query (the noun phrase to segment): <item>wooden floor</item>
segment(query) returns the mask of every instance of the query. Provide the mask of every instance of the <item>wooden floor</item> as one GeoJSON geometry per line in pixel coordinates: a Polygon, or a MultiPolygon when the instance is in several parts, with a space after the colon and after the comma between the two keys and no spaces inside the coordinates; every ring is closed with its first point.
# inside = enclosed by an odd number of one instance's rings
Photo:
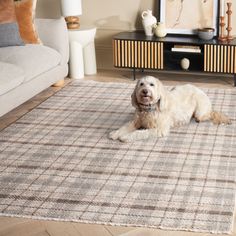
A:
{"type": "MultiPolygon", "coordinates": [[[[148,229],[144,228],[122,227],[107,226],[90,224],[85,224],[65,222],[58,222],[26,219],[20,218],[0,217],[0,236],[108,236],[117,235],[128,236],[209,236],[213,234],[196,233],[177,231],[171,231],[148,229]]],[[[155,73],[154,75],[161,79],[165,85],[174,85],[186,83],[192,83],[200,87],[231,88],[233,85],[233,77],[228,77],[210,76],[184,74],[186,75],[177,74],[155,73]]],[[[60,88],[54,87],[50,87],[24,104],[0,118],[0,130],[4,128],[19,118],[30,110],[55,93],[60,88]]],[[[92,80],[110,82],[122,82],[135,83],[131,80],[132,74],[128,71],[113,70],[115,71],[99,71],[97,75],[93,76],[86,76],[85,79],[92,80]]],[[[230,235],[236,236],[236,215],[234,221],[234,233],[230,235]]],[[[66,79],[66,84],[72,80],[70,79],[66,79]]],[[[136,76],[138,78],[143,75],[141,73],[136,76]]]]}

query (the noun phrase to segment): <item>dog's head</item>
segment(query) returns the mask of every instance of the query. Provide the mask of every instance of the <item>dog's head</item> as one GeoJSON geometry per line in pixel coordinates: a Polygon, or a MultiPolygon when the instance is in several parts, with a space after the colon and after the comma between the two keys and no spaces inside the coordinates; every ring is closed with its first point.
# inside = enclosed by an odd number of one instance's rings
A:
{"type": "Polygon", "coordinates": [[[152,76],[147,76],[142,78],[137,82],[137,83],[134,90],[132,96],[131,94],[132,101],[132,105],[136,108],[140,107],[140,105],[147,106],[154,105],[152,104],[157,104],[159,108],[160,111],[164,110],[167,106],[166,101],[166,93],[164,88],[161,82],[156,78],[152,76]]]}

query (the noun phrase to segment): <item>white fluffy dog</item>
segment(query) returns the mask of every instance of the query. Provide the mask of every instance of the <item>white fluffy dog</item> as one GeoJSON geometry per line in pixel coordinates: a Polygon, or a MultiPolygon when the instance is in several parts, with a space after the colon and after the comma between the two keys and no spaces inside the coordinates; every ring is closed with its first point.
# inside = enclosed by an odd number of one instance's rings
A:
{"type": "Polygon", "coordinates": [[[119,129],[111,132],[109,137],[114,140],[118,139],[121,141],[126,142],[150,138],[157,137],[162,137],[168,135],[171,127],[175,127],[189,123],[192,117],[198,122],[210,120],[215,124],[230,124],[230,119],[221,113],[213,111],[210,100],[204,92],[195,86],[188,84],[174,87],[171,91],[168,91],[157,78],[150,76],[146,76],[138,81],[131,97],[132,99],[132,104],[136,109],[134,119],[123,126],[119,129]]]}

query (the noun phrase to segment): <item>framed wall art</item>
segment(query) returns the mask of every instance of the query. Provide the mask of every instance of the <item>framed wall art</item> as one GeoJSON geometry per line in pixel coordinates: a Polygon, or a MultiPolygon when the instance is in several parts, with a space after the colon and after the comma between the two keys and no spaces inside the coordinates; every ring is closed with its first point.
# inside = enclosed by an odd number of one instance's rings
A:
{"type": "Polygon", "coordinates": [[[165,23],[167,31],[167,33],[174,34],[197,34],[197,29],[202,28],[215,28],[214,35],[218,35],[218,12],[219,0],[160,0],[160,21],[165,23]]]}

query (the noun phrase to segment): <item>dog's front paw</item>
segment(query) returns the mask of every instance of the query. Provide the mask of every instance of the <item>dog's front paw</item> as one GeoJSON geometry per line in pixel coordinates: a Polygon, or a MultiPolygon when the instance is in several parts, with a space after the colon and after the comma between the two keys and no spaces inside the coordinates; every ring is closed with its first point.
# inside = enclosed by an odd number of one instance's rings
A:
{"type": "Polygon", "coordinates": [[[164,137],[168,135],[169,134],[169,130],[167,129],[161,129],[157,131],[157,136],[160,137],[164,137]]]}
{"type": "Polygon", "coordinates": [[[132,134],[124,134],[126,135],[121,135],[119,138],[120,141],[124,143],[126,143],[134,141],[134,136],[133,138],[132,134]]]}
{"type": "Polygon", "coordinates": [[[113,140],[117,140],[119,137],[119,131],[117,130],[115,130],[109,133],[109,138],[113,140]]]}
{"type": "Polygon", "coordinates": [[[130,140],[127,135],[126,135],[119,137],[119,140],[124,143],[126,143],[130,141],[130,140]]]}

